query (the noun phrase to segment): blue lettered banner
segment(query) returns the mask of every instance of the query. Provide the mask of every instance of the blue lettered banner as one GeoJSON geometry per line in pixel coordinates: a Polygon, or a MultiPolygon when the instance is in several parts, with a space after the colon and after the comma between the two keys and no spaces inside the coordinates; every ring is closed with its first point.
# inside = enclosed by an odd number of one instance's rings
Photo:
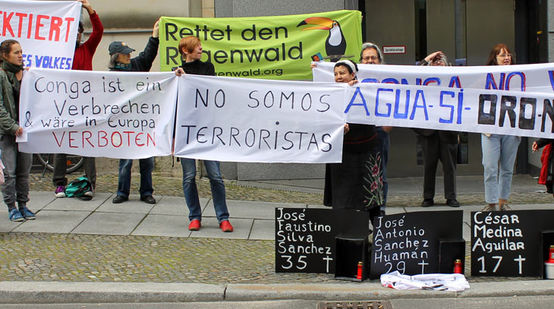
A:
{"type": "Polygon", "coordinates": [[[348,87],[345,108],[344,112],[348,122],[357,123],[374,124],[380,126],[388,126],[422,128],[483,133],[488,133],[535,137],[541,137],[552,138],[554,133],[554,93],[525,92],[490,90],[484,90],[472,88],[461,89],[457,88],[433,87],[375,83],[360,83],[352,87],[348,87]]]}
{"type": "Polygon", "coordinates": [[[180,78],[175,138],[175,156],[209,160],[244,162],[286,162],[309,163],[341,162],[344,119],[343,113],[345,84],[280,81],[186,75],[180,78]]]}
{"type": "MultiPolygon", "coordinates": [[[[485,133],[492,133],[536,137],[552,137],[554,86],[554,64],[533,64],[528,65],[456,67],[411,66],[389,65],[359,65],[358,79],[360,83],[348,89],[344,111],[348,122],[372,124],[384,126],[408,127],[485,133]]],[[[314,80],[322,82],[333,80],[333,63],[320,63],[314,69],[314,80]]]]}
{"type": "MultiPolygon", "coordinates": [[[[544,64],[514,65],[506,66],[471,66],[467,67],[455,66],[449,67],[427,66],[391,65],[358,65],[359,71],[357,75],[359,81],[363,83],[382,83],[449,87],[450,88],[472,88],[494,90],[542,92],[550,93],[554,91],[554,63],[544,64]]],[[[313,71],[314,81],[321,82],[333,82],[333,69],[334,63],[324,62],[318,62],[313,71]]]]}
{"type": "Polygon", "coordinates": [[[0,41],[11,39],[17,40],[22,46],[25,66],[30,67],[61,69],[71,69],[81,10],[81,3],[77,1],[28,1],[0,0],[0,41]]]}
{"type": "Polygon", "coordinates": [[[18,141],[21,152],[38,153],[65,153],[85,156],[133,159],[170,155],[177,93],[177,79],[173,73],[117,72],[72,71],[42,69],[32,69],[25,73],[22,81],[19,116],[19,124],[23,129],[23,135],[18,141]]]}

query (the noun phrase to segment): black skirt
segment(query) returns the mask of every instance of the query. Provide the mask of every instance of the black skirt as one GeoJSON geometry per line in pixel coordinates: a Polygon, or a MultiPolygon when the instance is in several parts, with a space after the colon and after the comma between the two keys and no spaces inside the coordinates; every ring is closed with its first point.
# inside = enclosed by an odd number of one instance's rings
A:
{"type": "Polygon", "coordinates": [[[326,164],[324,199],[324,205],[331,206],[335,209],[352,209],[368,211],[382,206],[384,202],[383,185],[383,180],[381,166],[381,157],[380,148],[376,145],[365,152],[347,152],[343,151],[342,163],[326,164]]]}

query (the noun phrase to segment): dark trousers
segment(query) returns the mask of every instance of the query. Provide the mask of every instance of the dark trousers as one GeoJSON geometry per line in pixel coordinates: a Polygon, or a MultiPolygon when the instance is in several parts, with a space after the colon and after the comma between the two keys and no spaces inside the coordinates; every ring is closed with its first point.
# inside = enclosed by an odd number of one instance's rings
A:
{"type": "Polygon", "coordinates": [[[456,199],[456,170],[457,144],[452,144],[441,141],[438,134],[436,134],[429,136],[421,136],[421,141],[424,159],[424,186],[423,199],[433,199],[435,194],[435,179],[438,162],[440,160],[443,168],[444,180],[444,193],[445,199],[456,199]]]}
{"type": "MultiPolygon", "coordinates": [[[[54,186],[66,186],[69,180],[66,178],[67,158],[67,154],[54,154],[54,163],[53,180],[54,186]]],[[[83,157],[84,161],[84,169],[85,175],[89,180],[95,189],[96,177],[96,172],[95,157],[83,157]]]]}

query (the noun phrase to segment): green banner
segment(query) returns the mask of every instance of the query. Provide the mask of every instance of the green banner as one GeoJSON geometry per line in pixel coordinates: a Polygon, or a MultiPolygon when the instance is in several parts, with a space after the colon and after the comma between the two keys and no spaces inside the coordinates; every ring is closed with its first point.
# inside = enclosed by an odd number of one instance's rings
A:
{"type": "Polygon", "coordinates": [[[310,65],[311,61],[323,58],[332,61],[344,55],[352,60],[358,60],[361,43],[361,13],[357,11],[342,10],[337,11],[298,15],[228,18],[196,18],[162,17],[160,29],[160,49],[161,71],[168,71],[182,65],[178,45],[180,38],[193,35],[201,39],[203,50],[203,60],[213,63],[218,76],[272,79],[303,80],[310,80],[312,76],[310,65]]]}

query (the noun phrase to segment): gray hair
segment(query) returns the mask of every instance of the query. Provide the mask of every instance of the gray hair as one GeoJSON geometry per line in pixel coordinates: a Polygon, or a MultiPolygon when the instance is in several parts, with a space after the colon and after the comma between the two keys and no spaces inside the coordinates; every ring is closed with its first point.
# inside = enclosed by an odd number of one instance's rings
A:
{"type": "Polygon", "coordinates": [[[113,70],[115,67],[117,63],[117,60],[119,56],[119,53],[116,53],[112,55],[111,54],[108,66],[108,69],[113,70]]]}
{"type": "Polygon", "coordinates": [[[361,48],[360,57],[360,62],[362,59],[362,55],[364,50],[371,48],[375,49],[376,50],[381,64],[384,64],[385,62],[383,54],[381,50],[375,43],[370,42],[366,42],[362,44],[361,48]]]}

